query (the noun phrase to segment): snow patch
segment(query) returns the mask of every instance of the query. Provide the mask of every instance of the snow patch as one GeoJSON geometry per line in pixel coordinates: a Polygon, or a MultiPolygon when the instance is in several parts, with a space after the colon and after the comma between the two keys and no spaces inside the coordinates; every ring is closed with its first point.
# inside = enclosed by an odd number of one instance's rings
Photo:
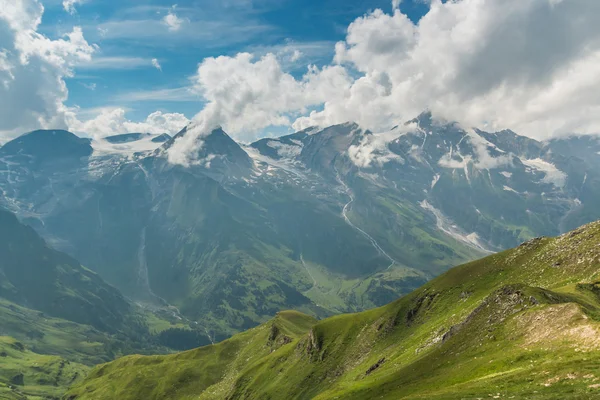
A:
{"type": "Polygon", "coordinates": [[[520,194],[519,192],[508,186],[504,185],[503,188],[504,191],[513,192],[513,193],[520,194]]]}
{"type": "Polygon", "coordinates": [[[294,158],[300,155],[302,149],[302,145],[291,145],[282,143],[278,141],[271,140],[267,142],[267,146],[268,146],[276,150],[279,156],[283,158],[294,158]]]}
{"type": "Polygon", "coordinates": [[[559,170],[555,165],[548,162],[540,158],[529,160],[521,160],[523,164],[532,169],[544,173],[545,175],[541,182],[551,184],[559,188],[563,188],[566,183],[567,177],[566,173],[559,170]]]}
{"type": "Polygon", "coordinates": [[[424,200],[418,204],[424,209],[432,213],[436,219],[436,227],[441,231],[459,241],[479,250],[486,252],[490,252],[481,242],[479,235],[475,232],[468,234],[465,233],[439,210],[430,204],[427,200],[424,200]]]}
{"type": "Polygon", "coordinates": [[[360,144],[350,146],[348,150],[348,154],[352,162],[359,168],[369,168],[374,164],[382,167],[386,164],[393,161],[404,163],[404,159],[390,150],[388,145],[402,134],[395,130],[378,134],[366,135],[361,139],[360,144]]]}
{"type": "Polygon", "coordinates": [[[162,143],[151,142],[158,135],[150,135],[148,136],[136,141],[124,143],[111,143],[102,139],[90,141],[93,151],[93,156],[118,155],[122,155],[127,157],[132,156],[136,153],[150,152],[155,150],[162,146],[162,143]]]}
{"type": "Polygon", "coordinates": [[[511,178],[513,174],[509,172],[503,171],[499,173],[508,179],[510,179],[511,178]]]}
{"type": "Polygon", "coordinates": [[[440,174],[436,174],[434,177],[432,182],[431,183],[431,189],[433,189],[439,181],[439,180],[441,177],[441,175],[440,174]]]}
{"type": "Polygon", "coordinates": [[[513,154],[505,154],[495,157],[490,154],[489,149],[491,148],[501,153],[506,153],[499,149],[493,144],[482,137],[473,130],[469,130],[457,145],[457,151],[455,155],[453,146],[450,150],[450,152],[441,157],[438,164],[444,168],[457,169],[464,169],[468,177],[468,172],[467,167],[470,162],[474,167],[481,170],[486,169],[493,169],[508,165],[512,165],[513,158],[513,154]],[[458,149],[460,144],[466,138],[471,143],[473,151],[473,155],[462,155],[458,149]]]}

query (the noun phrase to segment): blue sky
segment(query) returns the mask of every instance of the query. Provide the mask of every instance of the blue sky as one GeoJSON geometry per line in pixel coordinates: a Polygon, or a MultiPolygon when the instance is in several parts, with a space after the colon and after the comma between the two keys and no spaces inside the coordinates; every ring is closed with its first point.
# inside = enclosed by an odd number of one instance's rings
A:
{"type": "MultiPolygon", "coordinates": [[[[83,115],[100,107],[121,107],[126,109],[128,117],[134,120],[141,120],[155,110],[184,113],[189,119],[201,110],[203,105],[199,96],[187,92],[188,80],[197,70],[198,63],[207,57],[236,54],[245,51],[257,54],[300,51],[303,56],[283,66],[296,77],[305,73],[308,64],[324,65],[330,63],[334,53],[335,42],[344,39],[348,25],[358,17],[377,7],[391,13],[392,5],[390,0],[182,0],[177,2],[158,0],[89,0],[75,6],[77,11],[72,15],[65,11],[61,0],[48,0],[43,2],[45,11],[39,31],[49,37],[57,37],[72,30],[73,26],[81,26],[87,41],[98,45],[99,49],[91,65],[76,69],[74,78],[67,79],[69,97],[65,105],[81,107],[83,115]],[[179,31],[170,31],[161,20],[171,12],[183,21],[179,31]],[[152,66],[151,59],[158,59],[162,72],[152,66]]],[[[401,10],[416,22],[429,9],[422,1],[406,0],[401,5],[401,10]]]]}
{"type": "Polygon", "coordinates": [[[186,0],[177,2],[160,0],[5,0],[0,10],[0,141],[32,129],[69,129],[81,135],[97,137],[128,132],[175,133],[191,123],[200,136],[220,125],[237,140],[248,141],[314,126],[324,127],[350,121],[381,134],[429,109],[437,119],[457,121],[460,125],[495,131],[507,129],[535,138],[600,133],[600,27],[596,22],[600,9],[599,0],[368,0],[186,0]]]}

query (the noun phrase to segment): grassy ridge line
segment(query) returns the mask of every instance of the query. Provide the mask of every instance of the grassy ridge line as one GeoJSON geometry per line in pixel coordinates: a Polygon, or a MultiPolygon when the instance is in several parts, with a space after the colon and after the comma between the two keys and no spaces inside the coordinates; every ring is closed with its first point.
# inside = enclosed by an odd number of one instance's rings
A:
{"type": "Polygon", "coordinates": [[[600,394],[600,317],[599,286],[595,284],[600,268],[600,223],[594,223],[555,239],[535,239],[515,249],[455,268],[412,293],[386,306],[362,313],[337,316],[312,324],[308,318],[293,314],[305,322],[295,335],[291,335],[273,350],[271,334],[281,317],[222,343],[173,356],[124,358],[95,369],[85,381],[68,392],[71,399],[223,399],[324,399],[413,398],[442,399],[494,397],[542,399],[589,398],[600,394]]]}
{"type": "MultiPolygon", "coordinates": [[[[101,383],[99,390],[106,399],[116,395],[120,398],[191,398],[202,392],[219,399],[224,395],[248,362],[258,360],[297,340],[301,335],[305,334],[316,321],[311,317],[292,311],[280,312],[271,322],[237,335],[221,343],[182,353],[166,358],[159,356],[144,357],[140,356],[129,356],[98,367],[91,372],[90,379],[101,383]],[[167,376],[164,368],[169,371],[167,376]]],[[[77,398],[76,394],[70,393],[70,398],[77,398]]]]}

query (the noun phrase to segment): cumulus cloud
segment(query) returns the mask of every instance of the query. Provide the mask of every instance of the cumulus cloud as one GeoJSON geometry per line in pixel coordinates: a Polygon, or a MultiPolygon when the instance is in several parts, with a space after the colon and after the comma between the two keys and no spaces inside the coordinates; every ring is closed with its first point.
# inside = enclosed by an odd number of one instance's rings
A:
{"type": "Polygon", "coordinates": [[[63,0],[63,6],[64,10],[71,14],[75,14],[76,10],[75,5],[78,4],[83,4],[85,0],[63,0]]]}
{"type": "Polygon", "coordinates": [[[167,26],[169,31],[175,32],[180,30],[185,20],[181,18],[179,18],[175,12],[177,5],[173,5],[172,7],[166,16],[162,19],[163,23],[167,26]]]}
{"type": "Polygon", "coordinates": [[[401,121],[428,109],[440,118],[459,121],[462,125],[494,129],[510,128],[520,133],[539,138],[575,132],[582,133],[600,132],[600,28],[595,21],[600,12],[600,2],[593,0],[556,1],[552,0],[466,0],[447,2],[433,0],[428,13],[417,25],[396,9],[389,15],[378,9],[357,19],[349,26],[346,41],[337,44],[335,61],[362,74],[342,97],[328,102],[322,110],[296,121],[296,127],[337,123],[351,119],[370,129],[381,130],[389,127],[392,120],[401,121]]]}
{"type": "Polygon", "coordinates": [[[296,49],[292,52],[292,53],[290,57],[290,61],[293,62],[295,62],[299,60],[303,55],[303,54],[300,50],[296,49]]]}
{"type": "Polygon", "coordinates": [[[151,61],[153,66],[157,69],[157,70],[162,71],[162,67],[158,60],[159,59],[153,58],[151,61]]]}
{"type": "Polygon", "coordinates": [[[185,115],[177,113],[164,113],[160,111],[156,111],[148,116],[145,121],[139,122],[133,122],[126,117],[126,110],[122,108],[103,108],[92,118],[82,121],[78,119],[78,110],[70,110],[68,117],[70,129],[76,133],[97,138],[113,135],[134,132],[160,134],[164,133],[175,134],[185,127],[189,122],[185,115]]]}
{"type": "Polygon", "coordinates": [[[332,66],[321,69],[312,66],[300,80],[282,70],[276,56],[270,53],[257,60],[250,53],[242,53],[234,57],[206,58],[199,66],[194,82],[195,89],[207,102],[206,106],[193,120],[187,134],[173,145],[169,152],[169,158],[173,163],[188,164],[193,158],[194,154],[202,144],[202,137],[221,125],[238,139],[246,140],[255,138],[254,134],[267,126],[291,125],[290,116],[295,113],[305,113],[308,107],[316,105],[337,97],[339,92],[348,88],[352,80],[341,66],[332,66]]]}
{"type": "Polygon", "coordinates": [[[412,130],[416,129],[416,124],[410,124],[408,125],[403,125],[388,132],[381,133],[374,135],[365,135],[359,144],[353,145],[348,149],[348,154],[352,162],[360,168],[368,168],[374,165],[381,167],[385,164],[394,161],[400,163],[405,163],[402,157],[390,151],[388,145],[391,141],[397,138],[403,134],[412,130]]]}
{"type": "Polygon", "coordinates": [[[68,94],[64,78],[71,76],[73,67],[79,63],[89,61],[96,49],[85,40],[81,29],[77,27],[63,37],[55,40],[51,39],[37,31],[43,14],[43,7],[38,0],[16,0],[8,2],[3,2],[0,12],[0,131],[6,136],[13,136],[28,130],[43,128],[66,128],[66,108],[63,103],[66,99],[68,94]]]}
{"type": "Polygon", "coordinates": [[[427,110],[442,120],[456,121],[466,128],[477,127],[489,130],[512,129],[522,134],[541,139],[562,134],[600,132],[600,26],[594,21],[600,13],[600,2],[593,0],[556,1],[552,0],[469,0],[451,1],[431,0],[429,12],[416,24],[400,11],[398,2],[394,1],[392,14],[378,9],[358,18],[348,28],[346,39],[335,46],[334,64],[320,69],[312,67],[304,77],[297,79],[283,71],[278,59],[270,53],[255,62],[250,54],[206,59],[200,66],[196,79],[197,90],[207,101],[206,107],[195,119],[193,133],[173,149],[172,162],[183,162],[194,150],[191,144],[219,124],[242,140],[252,137],[247,132],[259,131],[270,125],[286,125],[291,122],[294,129],[299,130],[312,126],[328,126],[353,120],[371,131],[382,132],[427,110]]]}
{"type": "MultiPolygon", "coordinates": [[[[320,68],[311,66],[303,77],[296,77],[286,72],[286,65],[303,60],[311,53],[298,46],[285,57],[267,54],[259,58],[244,53],[231,57],[208,58],[201,62],[193,79],[195,93],[204,99],[206,106],[194,119],[188,135],[174,146],[169,156],[173,162],[187,163],[204,136],[219,125],[242,141],[254,139],[267,126],[291,126],[298,130],[311,126],[325,126],[351,121],[375,132],[388,132],[390,127],[410,119],[428,109],[438,118],[459,122],[464,128],[477,127],[490,131],[507,128],[538,139],[570,133],[599,133],[600,129],[600,28],[596,21],[600,11],[598,0],[460,0],[452,1],[428,0],[431,10],[416,24],[399,10],[400,1],[392,0],[392,13],[375,10],[356,19],[348,28],[345,40],[335,45],[333,64],[320,68]]],[[[76,28],[65,37],[53,40],[37,32],[43,10],[38,0],[18,0],[5,3],[0,10],[0,95],[0,130],[9,131],[48,126],[59,127],[66,125],[64,101],[68,93],[63,78],[70,75],[74,66],[90,60],[96,48],[87,43],[80,28],[76,28]]],[[[160,22],[175,33],[189,20],[180,18],[174,5],[160,22]]],[[[126,116],[117,114],[108,120],[117,129],[125,129],[126,116]]],[[[377,144],[373,153],[355,154],[368,160],[382,146],[377,144]]],[[[80,1],[64,0],[73,5],[80,1]]]]}

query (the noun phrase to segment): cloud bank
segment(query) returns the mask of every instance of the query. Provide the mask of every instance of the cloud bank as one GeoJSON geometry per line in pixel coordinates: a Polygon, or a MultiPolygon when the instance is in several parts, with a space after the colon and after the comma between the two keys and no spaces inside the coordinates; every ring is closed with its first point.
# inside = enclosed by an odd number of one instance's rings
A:
{"type": "Polygon", "coordinates": [[[157,111],[149,115],[144,121],[138,122],[133,122],[126,117],[126,110],[122,108],[108,108],[100,110],[93,118],[81,122],[78,118],[78,110],[69,110],[67,113],[67,118],[70,129],[76,133],[83,134],[96,138],[100,138],[111,135],[127,133],[147,133],[158,134],[167,133],[173,135],[177,133],[190,122],[183,114],[175,113],[165,113],[157,111]]]}
{"type": "Polygon", "coordinates": [[[204,110],[194,118],[194,133],[173,148],[172,162],[182,162],[193,156],[195,140],[220,124],[240,140],[248,140],[267,126],[289,124],[298,130],[311,126],[323,126],[352,121],[374,131],[388,131],[390,127],[407,120],[428,109],[437,117],[458,122],[465,126],[493,130],[509,128],[528,136],[540,139],[573,133],[599,133],[600,127],[600,26],[597,22],[600,6],[597,0],[470,0],[449,1],[432,0],[429,12],[416,25],[396,7],[401,3],[395,0],[393,14],[376,10],[358,18],[348,27],[346,38],[335,46],[335,57],[331,65],[320,69],[311,66],[306,75],[297,79],[283,72],[279,60],[271,54],[255,61],[247,54],[205,60],[199,67],[195,87],[208,102],[204,110]]]}
{"type": "MultiPolygon", "coordinates": [[[[359,17],[348,26],[345,39],[334,46],[335,55],[330,64],[321,67],[309,66],[302,76],[289,73],[290,65],[302,60],[304,51],[300,49],[285,55],[266,53],[259,57],[248,53],[208,58],[200,63],[189,87],[179,91],[197,94],[206,106],[193,120],[190,133],[173,147],[169,156],[173,162],[185,163],[192,159],[204,135],[221,125],[239,141],[255,140],[270,126],[288,126],[297,130],[312,126],[323,126],[352,121],[371,131],[384,132],[428,109],[437,117],[458,122],[466,128],[473,127],[489,130],[511,129],[528,136],[540,139],[573,133],[600,133],[600,23],[600,2],[593,0],[463,0],[450,1],[431,0],[429,11],[417,24],[401,13],[401,1],[393,1],[393,11],[375,10],[359,17]]],[[[51,39],[38,31],[44,9],[39,0],[3,0],[0,9],[0,132],[10,135],[37,128],[69,128],[95,135],[120,133],[130,129],[149,131],[177,131],[188,120],[180,114],[156,113],[137,123],[127,119],[123,107],[105,110],[86,122],[81,111],[63,106],[68,94],[64,79],[72,75],[75,68],[102,62],[92,59],[97,47],[88,43],[79,27],[63,37],[51,39]]],[[[174,7],[153,22],[175,32],[188,22],[178,17],[174,7]]],[[[144,65],[157,68],[158,61],[144,60],[144,65]]],[[[80,1],[65,0],[72,6],[80,1]]]]}
{"type": "Polygon", "coordinates": [[[202,144],[202,137],[221,126],[241,140],[255,138],[251,134],[269,126],[286,126],[291,124],[290,115],[305,113],[308,107],[321,104],[326,101],[336,98],[340,92],[346,90],[352,83],[344,68],[337,66],[331,66],[320,69],[312,66],[300,80],[283,71],[276,56],[268,54],[258,60],[250,53],[241,53],[234,57],[206,58],[199,66],[194,82],[194,88],[208,102],[204,109],[195,117],[186,135],[177,141],[169,151],[170,162],[186,165],[193,161],[195,153],[202,144]]]}

